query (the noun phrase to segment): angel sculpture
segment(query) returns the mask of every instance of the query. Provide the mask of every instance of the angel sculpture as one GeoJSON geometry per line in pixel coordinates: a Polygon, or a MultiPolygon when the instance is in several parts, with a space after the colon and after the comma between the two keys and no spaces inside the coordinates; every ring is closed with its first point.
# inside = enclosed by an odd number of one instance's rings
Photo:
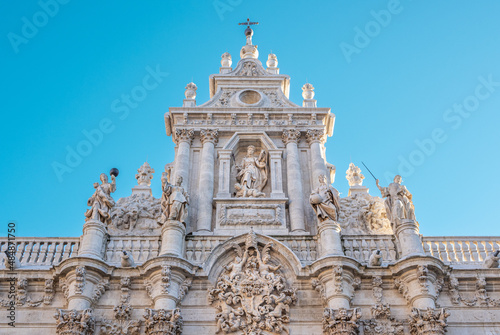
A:
{"type": "Polygon", "coordinates": [[[236,178],[238,182],[235,186],[236,191],[237,189],[236,197],[262,197],[266,195],[262,191],[266,184],[268,179],[267,158],[267,152],[263,150],[260,153],[258,158],[254,158],[255,148],[252,144],[247,149],[247,155],[242,159],[241,164],[236,166],[238,172],[236,178]]]}
{"type": "Polygon", "coordinates": [[[275,271],[279,270],[281,268],[281,264],[277,266],[272,266],[272,265],[268,263],[270,259],[270,251],[273,246],[273,242],[270,242],[263,248],[262,253],[262,258],[258,256],[259,267],[259,271],[262,277],[269,279],[274,280],[275,275],[274,272],[275,271]]]}
{"type": "Polygon", "coordinates": [[[235,250],[237,255],[234,262],[233,262],[224,268],[228,271],[229,271],[229,279],[231,280],[237,275],[242,273],[242,270],[245,263],[248,257],[248,251],[247,249],[244,253],[239,245],[235,243],[230,244],[235,250]]]}
{"type": "Polygon", "coordinates": [[[320,175],[319,178],[320,185],[311,193],[310,198],[310,203],[318,218],[319,222],[322,222],[328,220],[337,221],[339,215],[340,207],[338,197],[339,193],[336,189],[331,186],[327,184],[327,180],[325,175],[320,175]]]}

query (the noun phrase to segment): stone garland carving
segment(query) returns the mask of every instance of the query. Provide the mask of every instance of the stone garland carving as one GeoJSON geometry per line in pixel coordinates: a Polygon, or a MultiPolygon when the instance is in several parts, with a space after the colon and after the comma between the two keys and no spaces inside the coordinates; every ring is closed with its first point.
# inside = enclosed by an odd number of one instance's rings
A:
{"type": "Polygon", "coordinates": [[[479,306],[496,307],[500,307],[500,300],[490,298],[486,290],[486,278],[482,274],[478,273],[476,276],[476,291],[474,297],[469,299],[463,297],[459,291],[459,282],[455,275],[449,273],[449,292],[451,299],[452,304],[457,305],[457,306],[463,304],[469,307],[479,306]]]}
{"type": "MultiPolygon", "coordinates": [[[[16,290],[15,305],[20,306],[37,307],[42,305],[50,305],[53,299],[55,294],[54,285],[53,279],[46,279],[44,287],[44,294],[41,298],[34,300],[28,293],[28,279],[24,278],[20,278],[16,280],[16,290]]],[[[0,306],[7,307],[11,305],[11,301],[6,299],[0,300],[0,306]]]]}
{"type": "Polygon", "coordinates": [[[361,312],[359,308],[349,309],[342,308],[338,309],[325,308],[323,316],[323,330],[324,334],[331,335],[343,334],[344,335],[358,335],[359,321],[361,317],[361,312]]]}
{"type": "Polygon", "coordinates": [[[380,276],[374,276],[372,280],[372,289],[374,298],[376,303],[371,307],[372,319],[362,320],[364,335],[375,335],[379,334],[390,335],[404,335],[404,327],[403,322],[395,320],[391,315],[390,305],[384,302],[383,297],[383,291],[382,287],[383,281],[380,276]]]}
{"type": "Polygon", "coordinates": [[[171,284],[171,266],[169,265],[164,264],[162,265],[161,274],[161,281],[162,293],[165,294],[169,293],[169,289],[171,284]]]}
{"type": "Polygon", "coordinates": [[[82,295],[85,284],[86,270],[85,266],[77,266],[75,269],[76,276],[75,293],[76,294],[82,295]]]}
{"type": "Polygon", "coordinates": [[[67,300],[69,296],[69,286],[65,278],[60,278],[59,281],[59,286],[60,286],[63,293],[63,295],[65,298],[67,300]]]}
{"type": "Polygon", "coordinates": [[[182,330],[183,322],[181,314],[180,309],[169,310],[161,309],[156,310],[147,308],[144,316],[145,322],[145,335],[152,335],[164,334],[173,335],[182,335],[182,330]]]}
{"type": "Polygon", "coordinates": [[[446,322],[449,315],[444,308],[440,309],[436,309],[428,308],[424,310],[413,308],[411,312],[409,320],[410,328],[410,335],[431,334],[444,334],[446,331],[447,323],[446,322]]]}
{"type": "Polygon", "coordinates": [[[114,200],[110,194],[116,191],[116,178],[114,174],[111,175],[111,183],[108,182],[108,178],[106,174],[102,173],[100,176],[101,184],[97,183],[94,183],[95,192],[88,200],[87,205],[92,207],[85,212],[86,221],[90,221],[90,220],[103,223],[107,225],[111,224],[111,210],[115,204],[114,200]]]}
{"type": "Polygon", "coordinates": [[[339,224],[341,225],[343,233],[352,235],[359,234],[393,234],[390,222],[387,218],[384,204],[382,199],[378,197],[373,197],[368,194],[360,194],[356,193],[352,195],[339,200],[340,206],[339,224]]]}
{"type": "Polygon", "coordinates": [[[418,265],[417,270],[418,281],[421,288],[421,293],[425,294],[429,293],[428,274],[428,269],[426,265],[418,265]]]}
{"type": "Polygon", "coordinates": [[[254,157],[255,149],[253,145],[247,146],[247,155],[241,160],[241,164],[236,166],[237,173],[236,177],[237,181],[235,185],[236,193],[236,197],[251,198],[263,197],[266,195],[262,191],[268,180],[268,167],[267,165],[268,155],[265,150],[261,150],[258,158],[254,157]]]}
{"type": "Polygon", "coordinates": [[[190,278],[186,278],[181,284],[179,288],[179,296],[177,300],[177,303],[180,305],[182,301],[183,300],[192,284],[192,279],[190,278]]]}
{"type": "Polygon", "coordinates": [[[153,173],[155,172],[146,161],[137,171],[138,172],[135,176],[139,185],[144,186],[150,186],[151,184],[151,180],[153,177],[153,173]]]}
{"type": "Polygon", "coordinates": [[[343,267],[340,265],[336,265],[338,266],[334,266],[333,271],[334,285],[335,289],[335,293],[340,294],[344,293],[343,292],[343,267]]]}
{"type": "Polygon", "coordinates": [[[145,288],[148,295],[151,299],[152,300],[154,300],[153,290],[153,286],[151,281],[149,279],[145,279],[144,282],[145,288]]]}
{"type": "Polygon", "coordinates": [[[140,320],[130,320],[133,309],[129,303],[130,297],[130,277],[122,277],[120,281],[120,287],[121,291],[120,304],[113,308],[115,320],[109,320],[105,319],[101,321],[100,334],[107,335],[139,335],[141,322],[140,320]]]}
{"type": "Polygon", "coordinates": [[[219,215],[219,222],[221,226],[228,225],[281,225],[283,220],[282,219],[282,207],[278,204],[222,204],[221,209],[219,215]],[[248,216],[233,218],[228,217],[227,212],[230,208],[253,209],[274,209],[275,215],[267,218],[263,216],[257,218],[254,216],[248,216]]]}
{"type": "Polygon", "coordinates": [[[410,303],[410,294],[408,286],[399,278],[396,278],[394,281],[395,288],[400,292],[408,303],[410,303]]]}
{"type": "Polygon", "coordinates": [[[93,309],[79,310],[67,310],[57,309],[56,314],[53,316],[56,320],[56,333],[59,335],[65,335],[69,334],[74,335],[95,335],[95,320],[93,316],[93,309]]]}
{"type": "Polygon", "coordinates": [[[105,292],[109,287],[109,282],[106,280],[102,280],[104,281],[101,281],[95,285],[93,293],[91,299],[93,304],[97,303],[98,301],[105,292]]]}
{"type": "Polygon", "coordinates": [[[133,194],[131,196],[119,199],[111,211],[112,225],[110,231],[116,229],[119,231],[131,231],[135,229],[153,229],[157,228],[157,222],[161,212],[160,200],[155,198],[148,194],[133,194]]]}
{"type": "Polygon", "coordinates": [[[286,324],[290,322],[289,315],[289,307],[296,302],[296,294],[294,289],[289,288],[284,277],[278,272],[280,265],[275,266],[270,263],[270,252],[273,246],[271,242],[265,245],[260,254],[257,244],[256,235],[251,231],[247,236],[245,244],[245,252],[239,245],[233,244],[237,254],[234,260],[219,277],[215,288],[209,291],[209,303],[215,305],[217,312],[216,318],[217,324],[216,333],[231,333],[241,331],[244,335],[275,334],[289,333],[286,324]]]}
{"type": "Polygon", "coordinates": [[[313,279],[311,283],[313,288],[314,289],[318,292],[321,298],[324,305],[326,305],[327,304],[326,289],[324,285],[317,279],[313,279]]]}

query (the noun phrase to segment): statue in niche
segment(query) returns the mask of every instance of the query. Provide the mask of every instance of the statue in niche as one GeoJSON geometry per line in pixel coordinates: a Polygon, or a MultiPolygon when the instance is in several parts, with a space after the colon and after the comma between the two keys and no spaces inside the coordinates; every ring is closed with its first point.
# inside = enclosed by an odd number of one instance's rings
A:
{"type": "Polygon", "coordinates": [[[162,190],[163,192],[161,200],[161,210],[162,212],[160,220],[160,224],[164,223],[168,220],[174,220],[182,222],[185,226],[188,213],[189,198],[188,194],[181,185],[183,180],[182,176],[177,176],[175,185],[173,185],[168,182],[167,173],[164,172],[161,179],[162,183],[162,190]]]}
{"type": "Polygon", "coordinates": [[[236,197],[262,197],[266,195],[262,191],[266,184],[268,179],[267,156],[267,152],[264,150],[261,151],[258,158],[254,157],[255,148],[252,144],[247,149],[247,155],[242,160],[240,165],[236,165],[237,173],[236,179],[239,182],[235,184],[236,193],[236,197]]]}
{"type": "Polygon", "coordinates": [[[337,221],[339,217],[340,206],[339,201],[339,192],[334,188],[330,185],[327,184],[327,179],[325,175],[320,175],[319,178],[320,185],[311,193],[310,198],[310,203],[318,218],[319,222],[327,220],[337,221]]]}
{"type": "Polygon", "coordinates": [[[376,184],[380,191],[383,198],[385,198],[385,204],[387,215],[393,225],[398,224],[404,219],[415,220],[414,206],[412,202],[412,195],[405,186],[401,185],[402,179],[401,175],[396,175],[393,183],[390,183],[388,187],[381,187],[377,178],[376,184]]]}
{"type": "Polygon", "coordinates": [[[88,200],[87,205],[92,207],[86,211],[85,216],[87,221],[91,220],[101,222],[107,224],[111,224],[111,216],[110,214],[111,210],[115,204],[114,200],[110,194],[116,191],[116,183],[115,174],[111,173],[111,183],[108,182],[108,177],[104,172],[100,176],[101,184],[97,183],[98,182],[94,183],[95,192],[88,200]]]}

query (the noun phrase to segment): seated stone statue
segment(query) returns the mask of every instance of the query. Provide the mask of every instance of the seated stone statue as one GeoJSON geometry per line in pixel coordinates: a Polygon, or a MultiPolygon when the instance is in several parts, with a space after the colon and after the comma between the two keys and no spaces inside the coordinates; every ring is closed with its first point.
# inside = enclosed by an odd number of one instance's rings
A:
{"type": "Polygon", "coordinates": [[[413,220],[416,221],[415,217],[414,208],[412,201],[412,194],[407,190],[405,186],[401,185],[402,179],[401,175],[396,175],[393,183],[390,183],[388,187],[381,187],[377,178],[376,184],[380,191],[383,198],[385,198],[385,204],[387,215],[393,226],[400,224],[403,219],[413,220]]]}
{"type": "Polygon", "coordinates": [[[331,186],[327,184],[327,180],[325,175],[320,175],[319,178],[320,185],[311,193],[310,198],[310,203],[318,218],[319,222],[327,220],[337,221],[339,216],[340,207],[338,197],[339,193],[336,189],[331,186]]]}
{"type": "Polygon", "coordinates": [[[95,193],[89,198],[87,204],[92,207],[85,212],[86,221],[92,220],[108,224],[112,223],[111,222],[111,214],[110,216],[111,209],[115,204],[114,200],[110,194],[116,191],[116,183],[115,176],[111,175],[112,182],[110,183],[108,182],[108,178],[106,174],[102,173],[100,176],[101,184],[97,183],[94,183],[95,193]]]}
{"type": "Polygon", "coordinates": [[[160,220],[160,224],[164,223],[168,220],[174,220],[182,222],[184,224],[186,224],[187,214],[188,216],[189,195],[188,194],[181,185],[183,180],[181,176],[177,176],[175,185],[168,183],[167,178],[165,172],[162,177],[162,188],[163,192],[161,200],[161,204],[162,212],[160,220]]]}

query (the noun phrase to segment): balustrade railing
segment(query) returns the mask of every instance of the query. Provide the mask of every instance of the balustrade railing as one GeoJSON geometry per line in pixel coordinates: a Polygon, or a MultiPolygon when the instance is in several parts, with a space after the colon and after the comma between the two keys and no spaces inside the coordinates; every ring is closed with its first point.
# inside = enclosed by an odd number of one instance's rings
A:
{"type": "Polygon", "coordinates": [[[478,263],[483,262],[486,257],[496,250],[500,250],[500,237],[456,237],[451,236],[447,237],[423,237],[423,244],[426,254],[438,258],[446,263],[455,264],[478,263]]]}
{"type": "Polygon", "coordinates": [[[362,263],[368,262],[369,258],[373,251],[380,250],[382,254],[384,262],[391,262],[397,260],[397,254],[396,247],[394,242],[393,235],[342,235],[345,255],[354,258],[362,263]]]}

